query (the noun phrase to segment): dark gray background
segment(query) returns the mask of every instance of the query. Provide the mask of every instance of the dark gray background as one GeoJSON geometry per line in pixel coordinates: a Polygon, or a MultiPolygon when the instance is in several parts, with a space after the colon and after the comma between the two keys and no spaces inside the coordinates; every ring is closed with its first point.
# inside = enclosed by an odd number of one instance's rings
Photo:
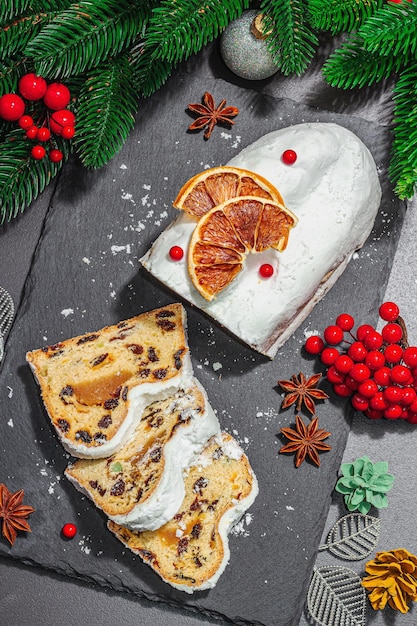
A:
{"type": "MultiPolygon", "coordinates": [[[[210,142],[204,143],[201,136],[184,135],[189,120],[184,110],[189,102],[197,101],[206,89],[242,109],[231,137],[241,136],[241,148],[265,132],[292,123],[317,119],[339,121],[359,134],[372,149],[385,180],[389,142],[386,130],[362,119],[388,123],[389,86],[371,91],[343,94],[324,85],[317,69],[321,59],[303,79],[286,80],[279,77],[265,83],[243,84],[223,70],[215,46],[183,66],[165,88],[145,103],[135,131],[121,154],[101,172],[84,173],[75,163],[67,167],[50,204],[51,188],[23,217],[0,233],[0,283],[19,301],[27,272],[31,269],[18,317],[10,338],[2,383],[2,442],[6,446],[0,460],[0,475],[17,490],[25,482],[32,504],[41,511],[41,527],[38,532],[32,515],[34,532],[25,540],[19,539],[12,550],[3,547],[2,553],[93,580],[101,577],[101,562],[73,567],[80,554],[56,562],[58,515],[80,505],[79,496],[62,483],[64,501],[47,517],[47,503],[39,476],[30,483],[34,451],[28,448],[22,456],[29,462],[22,468],[22,458],[9,452],[21,442],[15,428],[3,429],[11,414],[15,423],[21,410],[27,413],[28,399],[35,389],[25,372],[22,358],[26,349],[38,347],[41,336],[47,334],[48,343],[77,332],[82,332],[153,306],[173,299],[119,255],[99,256],[111,229],[115,245],[134,240],[140,253],[146,249],[151,228],[135,230],[130,238],[121,238],[139,219],[143,185],[153,176],[150,197],[167,206],[168,215],[162,225],[152,224],[156,233],[169,222],[169,203],[182,181],[205,165],[226,162],[235,151],[216,128],[210,142]],[[133,193],[136,205],[126,209],[129,201],[112,194],[112,184],[128,164],[128,181],[117,183],[133,193]],[[16,371],[23,392],[16,394],[6,410],[6,386],[16,386],[16,371]],[[96,261],[95,274],[85,274],[89,267],[80,266],[81,252],[96,261]],[[64,319],[60,311],[76,301],[78,311],[64,319]],[[282,93],[310,107],[279,99],[282,93]],[[168,184],[160,183],[160,175],[168,170],[168,184]],[[325,113],[324,109],[341,113],[340,117],[325,113]],[[32,256],[40,236],[40,245],[32,256]]],[[[319,471],[307,465],[303,474],[295,472],[290,457],[276,457],[278,427],[291,422],[291,414],[274,415],[275,421],[263,414],[264,424],[253,423],[256,406],[265,401],[263,391],[278,410],[280,399],[273,387],[278,377],[288,377],[296,368],[313,366],[300,360],[301,331],[272,364],[237,344],[190,310],[190,341],[196,372],[209,391],[210,398],[226,427],[248,441],[247,452],[261,481],[273,466],[277,472],[257,501],[252,525],[248,527],[249,537],[232,537],[232,561],[216,590],[203,599],[191,600],[202,610],[269,623],[298,624],[308,580],[330,502],[331,486],[342,456],[349,425],[342,408],[334,405],[320,413],[335,436],[334,448],[319,471]],[[306,507],[294,526],[291,517],[272,523],[262,509],[292,491],[294,504],[306,507]],[[274,539],[274,569],[252,550],[261,537],[265,527],[274,539]],[[268,576],[269,589],[259,595],[247,577],[241,577],[244,570],[268,576]],[[212,363],[223,362],[223,381],[213,374],[212,363]],[[256,388],[262,380],[262,400],[253,397],[250,387],[256,388]],[[207,349],[207,337],[215,334],[214,346],[207,349]],[[301,535],[306,555],[297,553],[301,535]],[[244,409],[250,415],[241,420],[236,414],[244,409]],[[330,427],[335,411],[342,419],[330,427]]],[[[195,624],[202,620],[111,591],[95,590],[63,578],[23,569],[8,560],[1,564],[1,586],[7,581],[0,605],[6,623],[19,624],[30,616],[31,623],[114,623],[116,617],[121,623],[195,624]]],[[[311,325],[338,313],[343,302],[357,315],[375,314],[375,303],[382,297],[391,266],[403,211],[385,183],[384,218],[377,226],[370,247],[314,312],[311,325]],[[365,257],[374,255],[371,276],[365,257]]],[[[59,469],[66,461],[48,428],[38,402],[34,409],[35,425],[42,428],[42,454],[51,457],[59,469]]],[[[163,593],[166,601],[183,602],[183,595],[167,593],[164,585],[152,580],[149,593],[163,593]]],[[[82,535],[88,536],[100,517],[84,503],[88,519],[82,535]]],[[[135,571],[131,570],[126,582],[112,585],[136,591],[135,571]]],[[[34,440],[31,432],[25,441],[30,448],[34,440]]]]}

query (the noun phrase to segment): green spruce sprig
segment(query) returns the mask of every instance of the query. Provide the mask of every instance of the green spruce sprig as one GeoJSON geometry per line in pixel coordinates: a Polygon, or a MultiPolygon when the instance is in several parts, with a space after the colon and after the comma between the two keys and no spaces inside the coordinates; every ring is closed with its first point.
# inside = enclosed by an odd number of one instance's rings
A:
{"type": "Polygon", "coordinates": [[[279,70],[285,75],[295,74],[299,76],[304,73],[311,61],[318,46],[318,38],[316,32],[309,22],[309,15],[307,3],[303,0],[262,0],[260,8],[264,17],[264,32],[267,36],[266,42],[269,49],[279,70]]]}
{"type": "Polygon", "coordinates": [[[307,0],[308,8],[310,16],[310,22],[313,27],[319,30],[324,30],[334,34],[356,30],[369,17],[385,4],[386,0],[307,0]]]}

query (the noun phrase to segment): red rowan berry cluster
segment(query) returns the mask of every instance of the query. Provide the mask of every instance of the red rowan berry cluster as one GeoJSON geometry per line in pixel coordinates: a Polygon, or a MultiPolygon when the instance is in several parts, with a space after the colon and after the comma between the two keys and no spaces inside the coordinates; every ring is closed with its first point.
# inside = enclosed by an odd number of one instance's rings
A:
{"type": "Polygon", "coordinates": [[[73,112],[66,108],[70,101],[70,91],[64,84],[57,82],[48,84],[44,78],[33,73],[29,73],[21,76],[18,87],[19,94],[7,93],[0,97],[0,119],[11,122],[17,122],[18,126],[25,131],[26,137],[35,142],[31,150],[32,157],[37,160],[43,159],[47,155],[45,146],[49,146],[49,159],[54,162],[60,162],[63,158],[62,151],[53,146],[52,135],[60,136],[66,139],[71,139],[75,133],[75,116],[73,112]],[[32,116],[26,113],[27,102],[42,101],[45,107],[36,123],[32,116]]]}
{"type": "Polygon", "coordinates": [[[350,397],[352,405],[356,410],[363,411],[368,418],[404,419],[413,424],[417,424],[417,347],[408,346],[404,324],[399,314],[399,308],[394,302],[384,302],[379,309],[379,315],[386,323],[379,333],[372,325],[364,324],[360,326],[353,332],[355,321],[351,315],[343,313],[338,316],[334,325],[329,325],[324,329],[323,336],[311,335],[305,342],[305,350],[310,354],[319,356],[322,363],[327,367],[326,375],[336,395],[350,397]]]}

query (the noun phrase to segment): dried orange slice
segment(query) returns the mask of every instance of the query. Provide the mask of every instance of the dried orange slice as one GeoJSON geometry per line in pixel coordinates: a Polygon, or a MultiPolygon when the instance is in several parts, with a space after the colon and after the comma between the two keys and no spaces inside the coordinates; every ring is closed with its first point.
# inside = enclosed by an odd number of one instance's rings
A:
{"type": "Polygon", "coordinates": [[[263,197],[242,196],[230,199],[211,209],[198,220],[190,242],[188,256],[188,269],[192,282],[201,295],[208,301],[213,300],[219,292],[229,285],[242,269],[247,254],[251,252],[261,252],[271,247],[279,251],[285,250],[290,230],[297,223],[297,217],[282,204],[263,197]]]}
{"type": "Polygon", "coordinates": [[[180,190],[174,202],[174,207],[198,217],[202,216],[214,207],[232,198],[239,196],[253,196],[270,199],[280,204],[284,204],[284,200],[278,190],[267,180],[261,176],[247,170],[230,166],[221,166],[205,170],[191,178],[180,190]]]}

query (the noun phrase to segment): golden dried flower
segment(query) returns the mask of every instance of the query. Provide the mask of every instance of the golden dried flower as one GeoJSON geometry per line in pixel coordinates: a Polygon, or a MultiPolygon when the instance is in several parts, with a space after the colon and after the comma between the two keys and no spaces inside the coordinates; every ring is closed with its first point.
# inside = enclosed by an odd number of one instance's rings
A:
{"type": "Polygon", "coordinates": [[[368,598],[374,610],[383,610],[387,604],[395,610],[405,613],[409,611],[409,602],[417,600],[417,557],[404,549],[396,549],[391,551],[377,552],[375,559],[366,563],[365,570],[368,575],[362,579],[362,586],[370,592],[368,598]]]}

